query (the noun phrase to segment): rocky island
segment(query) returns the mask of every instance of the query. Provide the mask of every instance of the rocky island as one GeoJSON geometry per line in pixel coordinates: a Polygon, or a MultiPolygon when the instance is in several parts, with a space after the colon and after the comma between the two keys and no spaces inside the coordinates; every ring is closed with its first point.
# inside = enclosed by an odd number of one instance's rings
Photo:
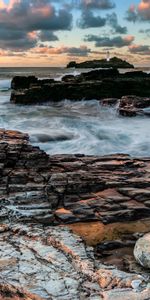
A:
{"type": "MultiPolygon", "coordinates": [[[[36,300],[40,299],[65,300],[75,299],[106,300],[134,299],[139,300],[150,299],[150,290],[149,286],[150,272],[141,265],[137,263],[133,255],[134,246],[139,237],[150,230],[150,157],[138,159],[125,154],[118,154],[106,156],[62,155],[49,156],[45,152],[30,144],[28,135],[20,132],[9,131],[2,129],[0,133],[0,171],[1,175],[0,192],[0,254],[0,299],[4,300],[17,299],[36,300]]],[[[140,253],[144,237],[135,245],[135,258],[145,266],[145,257],[141,258],[140,253]]],[[[144,238],[147,244],[149,235],[144,238]]]]}
{"type": "Polygon", "coordinates": [[[120,59],[116,57],[113,57],[108,60],[106,59],[97,60],[87,61],[79,63],[74,62],[76,61],[70,61],[72,62],[68,63],[67,68],[100,68],[132,68],[130,69],[134,68],[134,65],[131,64],[124,60],[120,59]]]}

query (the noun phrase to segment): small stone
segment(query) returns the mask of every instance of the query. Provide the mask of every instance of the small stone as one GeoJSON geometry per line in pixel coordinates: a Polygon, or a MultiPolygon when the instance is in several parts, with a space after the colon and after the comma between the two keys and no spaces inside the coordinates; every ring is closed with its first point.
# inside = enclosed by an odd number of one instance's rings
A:
{"type": "Polygon", "coordinates": [[[131,286],[132,286],[134,290],[138,290],[142,282],[141,280],[134,280],[131,282],[131,286]]]}

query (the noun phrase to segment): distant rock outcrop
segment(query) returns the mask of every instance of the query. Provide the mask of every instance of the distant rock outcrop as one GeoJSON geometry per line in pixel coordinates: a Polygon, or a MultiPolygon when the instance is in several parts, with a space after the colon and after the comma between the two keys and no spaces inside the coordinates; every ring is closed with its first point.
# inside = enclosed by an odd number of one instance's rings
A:
{"type": "Polygon", "coordinates": [[[74,61],[70,61],[72,62],[68,63],[67,68],[134,68],[134,65],[131,64],[126,61],[116,57],[114,57],[109,60],[104,59],[98,60],[85,61],[85,62],[77,63],[74,61]]]}

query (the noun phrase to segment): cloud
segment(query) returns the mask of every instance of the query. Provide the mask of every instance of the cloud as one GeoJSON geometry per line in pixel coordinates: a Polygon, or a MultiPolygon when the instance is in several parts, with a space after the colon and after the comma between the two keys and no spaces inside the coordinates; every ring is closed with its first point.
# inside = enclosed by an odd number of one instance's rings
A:
{"type": "Polygon", "coordinates": [[[135,5],[131,5],[127,11],[126,16],[126,20],[134,22],[137,21],[138,17],[136,9],[136,6],[135,5]]]}
{"type": "Polygon", "coordinates": [[[99,16],[94,16],[93,12],[89,10],[83,10],[80,20],[78,22],[78,26],[83,29],[87,28],[102,27],[106,24],[106,18],[103,18],[99,16]]]}
{"type": "Polygon", "coordinates": [[[139,29],[139,33],[141,33],[144,34],[142,33],[146,34],[147,37],[150,37],[150,29],[144,29],[146,30],[141,29],[140,31],[139,29]]]}
{"type": "Polygon", "coordinates": [[[126,19],[129,21],[134,21],[132,22],[139,21],[150,21],[150,0],[141,0],[139,4],[140,5],[131,5],[128,10],[127,12],[126,19]]]}
{"type": "Polygon", "coordinates": [[[129,35],[125,37],[117,36],[113,38],[101,36],[93,35],[87,35],[84,40],[90,42],[95,42],[95,46],[98,47],[116,47],[120,48],[122,47],[131,45],[134,39],[134,37],[129,35]]]}
{"type": "Polygon", "coordinates": [[[25,0],[21,0],[17,3],[16,0],[10,10],[9,6],[4,9],[0,9],[0,25],[8,29],[19,29],[28,31],[39,30],[71,30],[72,17],[71,13],[63,8],[56,11],[56,9],[51,5],[50,0],[45,0],[41,1],[37,0],[33,0],[29,1],[30,0],[23,1],[25,0]]]}
{"type": "Polygon", "coordinates": [[[150,21],[150,1],[148,0],[142,0],[138,6],[138,14],[141,19],[142,20],[146,20],[150,21]]]}
{"type": "Polygon", "coordinates": [[[146,55],[150,55],[150,46],[146,45],[132,45],[128,47],[130,48],[129,49],[130,53],[135,54],[146,55]]]}
{"type": "Polygon", "coordinates": [[[80,46],[79,48],[77,47],[72,47],[67,49],[67,52],[69,56],[87,56],[91,53],[91,49],[86,47],[87,46],[80,46]]]}
{"type": "Polygon", "coordinates": [[[127,27],[120,26],[118,22],[117,14],[115,13],[111,13],[113,14],[107,15],[107,21],[108,25],[109,25],[113,28],[115,33],[126,34],[127,32],[127,27]]]}
{"type": "Polygon", "coordinates": [[[0,48],[5,50],[19,51],[23,50],[24,51],[34,47],[37,43],[37,37],[33,32],[29,32],[18,30],[9,30],[1,28],[0,29],[0,48]]]}
{"type": "Polygon", "coordinates": [[[2,0],[0,2],[0,48],[17,49],[26,49],[34,47],[39,39],[46,40],[46,34],[48,39],[49,40],[58,40],[57,36],[52,32],[62,30],[70,30],[72,23],[72,15],[68,9],[62,8],[56,10],[54,6],[52,5],[51,0],[30,0],[11,0],[7,6],[2,0]],[[31,36],[30,33],[35,31],[37,33],[36,37],[31,36]],[[16,38],[16,44],[14,43],[16,38]],[[39,30],[41,32],[38,34],[39,30]]]}
{"type": "Polygon", "coordinates": [[[108,0],[81,0],[81,7],[94,9],[98,9],[105,10],[115,8],[115,4],[112,1],[108,0]]]}
{"type": "Polygon", "coordinates": [[[56,41],[58,40],[58,37],[51,31],[42,30],[42,32],[41,30],[38,34],[38,37],[41,42],[56,41]]]}
{"type": "Polygon", "coordinates": [[[94,13],[89,9],[83,9],[82,12],[81,18],[79,19],[77,23],[78,27],[83,28],[81,29],[92,28],[97,28],[102,27],[106,25],[110,26],[113,30],[113,33],[127,34],[127,27],[120,26],[118,22],[117,14],[116,13],[108,14],[104,17],[94,15],[94,13]]]}
{"type": "Polygon", "coordinates": [[[62,55],[65,54],[69,56],[79,56],[83,57],[87,56],[92,52],[91,49],[84,45],[79,46],[81,47],[64,47],[66,46],[58,47],[43,47],[45,46],[38,47],[34,49],[34,53],[37,54],[55,55],[62,54],[62,55]]]}

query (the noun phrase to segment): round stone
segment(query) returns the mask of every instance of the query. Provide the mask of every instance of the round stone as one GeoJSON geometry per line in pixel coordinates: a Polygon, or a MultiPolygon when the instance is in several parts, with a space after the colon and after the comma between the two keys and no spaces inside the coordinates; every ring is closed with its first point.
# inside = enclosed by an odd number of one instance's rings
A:
{"type": "Polygon", "coordinates": [[[142,266],[146,268],[150,268],[150,233],[149,233],[145,235],[136,242],[134,250],[134,256],[137,262],[142,266]]]}

